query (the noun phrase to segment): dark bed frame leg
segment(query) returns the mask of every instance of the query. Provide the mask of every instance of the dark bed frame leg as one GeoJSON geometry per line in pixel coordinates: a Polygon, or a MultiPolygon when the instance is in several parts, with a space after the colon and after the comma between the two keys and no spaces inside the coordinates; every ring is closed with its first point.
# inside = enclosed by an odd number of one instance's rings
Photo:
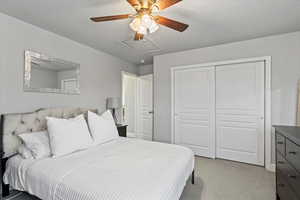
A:
{"type": "Polygon", "coordinates": [[[2,184],[2,197],[6,197],[9,196],[10,192],[9,187],[10,189],[9,185],[7,185],[3,183],[2,184]]]}
{"type": "MultiPolygon", "coordinates": [[[[9,158],[4,158],[3,143],[3,137],[4,123],[4,119],[3,115],[0,115],[0,155],[1,159],[0,166],[0,172],[1,180],[3,181],[0,181],[2,185],[2,197],[4,197],[9,196],[10,192],[10,186],[6,184],[4,184],[3,180],[4,170],[5,172],[6,163],[8,159],[9,158]]],[[[1,196],[0,199],[2,199],[1,196]]]]}
{"type": "Polygon", "coordinates": [[[194,186],[195,183],[195,171],[192,172],[191,182],[194,186]]]}

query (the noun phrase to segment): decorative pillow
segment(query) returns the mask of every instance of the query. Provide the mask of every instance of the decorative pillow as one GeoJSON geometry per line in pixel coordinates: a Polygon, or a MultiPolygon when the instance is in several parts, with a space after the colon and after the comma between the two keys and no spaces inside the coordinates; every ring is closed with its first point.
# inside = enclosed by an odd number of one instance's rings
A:
{"type": "Polygon", "coordinates": [[[49,135],[51,151],[52,151],[52,156],[55,157],[64,155],[80,150],[88,148],[93,142],[93,141],[90,135],[88,127],[83,115],[76,116],[78,117],[67,119],[62,119],[47,117],[47,123],[49,135]]]}
{"type": "MultiPolygon", "coordinates": [[[[42,158],[49,157],[51,153],[49,143],[49,137],[47,131],[40,131],[42,132],[38,132],[26,133],[18,135],[20,137],[24,144],[27,149],[29,149],[33,157],[33,158],[38,159],[42,158]]],[[[22,151],[22,149],[19,150],[22,151]]]]}
{"type": "Polygon", "coordinates": [[[99,144],[104,143],[117,138],[119,137],[118,131],[116,127],[115,123],[110,111],[106,111],[101,115],[100,116],[94,113],[90,112],[88,112],[88,122],[91,134],[94,140],[94,144],[99,144]]]}
{"type": "Polygon", "coordinates": [[[34,159],[34,158],[30,150],[23,144],[21,144],[18,148],[17,150],[18,154],[22,156],[22,158],[27,159],[34,159]]]}

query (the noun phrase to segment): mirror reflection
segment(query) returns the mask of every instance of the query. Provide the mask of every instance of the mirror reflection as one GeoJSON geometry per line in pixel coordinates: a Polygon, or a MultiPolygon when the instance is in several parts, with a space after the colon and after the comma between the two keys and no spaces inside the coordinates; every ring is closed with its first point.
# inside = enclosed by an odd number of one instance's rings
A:
{"type": "Polygon", "coordinates": [[[71,94],[79,94],[79,65],[71,62],[58,59],[49,58],[41,54],[29,51],[26,51],[25,54],[26,59],[25,70],[25,91],[47,92],[51,92],[71,94]]]}

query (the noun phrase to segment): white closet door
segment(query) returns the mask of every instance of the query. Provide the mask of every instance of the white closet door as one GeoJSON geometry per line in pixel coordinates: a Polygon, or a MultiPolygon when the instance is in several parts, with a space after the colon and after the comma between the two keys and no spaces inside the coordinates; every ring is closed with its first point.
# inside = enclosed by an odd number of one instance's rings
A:
{"type": "Polygon", "coordinates": [[[264,165],[264,87],[264,74],[265,66],[264,62],[254,62],[252,63],[246,63],[220,66],[216,67],[216,125],[217,157],[220,158],[260,165],[264,165]]]}
{"type": "Polygon", "coordinates": [[[215,104],[214,100],[215,90],[214,67],[210,67],[208,68],[187,69],[181,70],[176,70],[174,73],[174,137],[175,143],[181,145],[189,147],[194,151],[196,155],[208,157],[215,157],[215,139],[214,135],[215,127],[215,104]]]}

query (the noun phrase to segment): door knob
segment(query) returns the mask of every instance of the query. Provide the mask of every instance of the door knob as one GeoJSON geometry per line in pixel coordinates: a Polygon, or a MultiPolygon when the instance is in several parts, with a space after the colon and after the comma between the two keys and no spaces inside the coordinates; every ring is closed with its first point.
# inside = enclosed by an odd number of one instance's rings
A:
{"type": "Polygon", "coordinates": [[[154,112],[153,111],[149,111],[149,114],[153,114],[154,112]]]}

